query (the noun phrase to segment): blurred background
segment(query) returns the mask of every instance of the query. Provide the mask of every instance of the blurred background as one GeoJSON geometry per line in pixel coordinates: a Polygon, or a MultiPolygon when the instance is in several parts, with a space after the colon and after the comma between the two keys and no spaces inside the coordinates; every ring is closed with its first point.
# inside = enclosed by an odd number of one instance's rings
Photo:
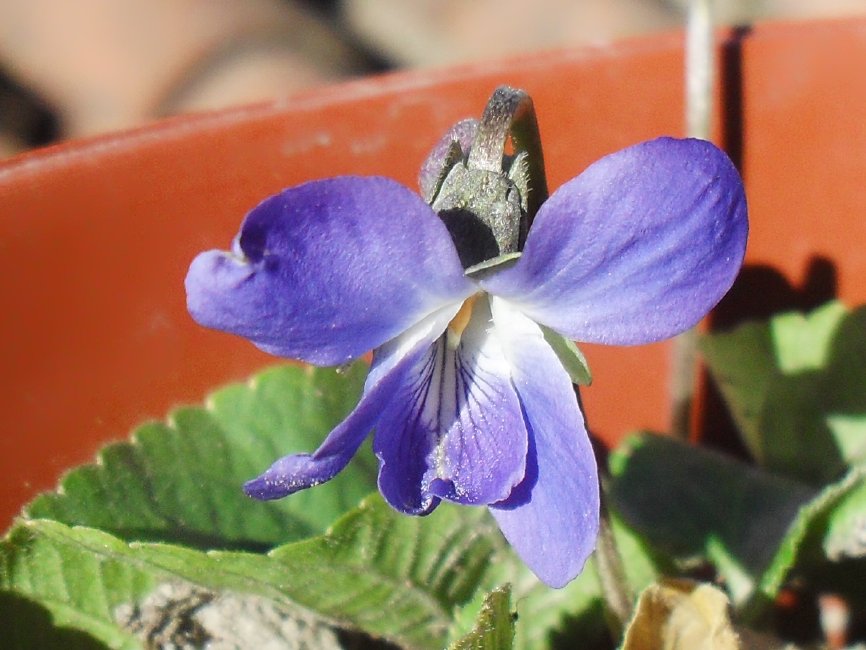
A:
{"type": "MultiPolygon", "coordinates": [[[[560,47],[604,43],[649,32],[679,28],[688,0],[81,0],[0,0],[0,158],[56,141],[127,128],[169,115],[279,98],[305,89],[357,76],[401,68],[449,65],[560,47]]],[[[716,0],[715,9],[719,24],[744,24],[767,19],[791,20],[866,14],[866,0],[716,0]]]]}

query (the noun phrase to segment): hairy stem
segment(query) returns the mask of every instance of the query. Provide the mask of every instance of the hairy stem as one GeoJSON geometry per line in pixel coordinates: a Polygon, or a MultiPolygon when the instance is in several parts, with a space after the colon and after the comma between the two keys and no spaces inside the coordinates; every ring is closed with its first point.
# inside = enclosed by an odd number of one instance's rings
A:
{"type": "MultiPolygon", "coordinates": [[[[615,642],[619,643],[632,616],[634,597],[626,575],[622,558],[614,534],[611,514],[607,506],[607,498],[606,487],[609,476],[604,459],[597,458],[599,480],[600,506],[599,534],[594,555],[596,572],[598,577],[605,605],[605,615],[611,636],[615,642]]],[[[579,389],[576,385],[574,389],[580,410],[585,414],[579,389]]],[[[588,421],[586,425],[589,431],[588,421]]]]}
{"type": "Polygon", "coordinates": [[[619,643],[632,616],[634,597],[626,576],[622,559],[615,540],[610,513],[605,503],[604,492],[602,492],[599,536],[595,554],[596,568],[607,610],[608,622],[614,641],[619,643]]]}

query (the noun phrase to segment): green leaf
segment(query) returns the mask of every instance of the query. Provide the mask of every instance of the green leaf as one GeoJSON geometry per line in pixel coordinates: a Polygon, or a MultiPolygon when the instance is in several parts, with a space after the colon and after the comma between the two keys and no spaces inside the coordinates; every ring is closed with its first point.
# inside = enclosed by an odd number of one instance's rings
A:
{"type": "Polygon", "coordinates": [[[629,438],[611,457],[612,484],[610,493],[617,511],[652,544],[681,560],[700,558],[714,562],[726,582],[734,603],[749,616],[756,616],[776,595],[785,578],[793,567],[816,559],[808,540],[817,536],[829,551],[828,544],[851,543],[851,536],[862,532],[862,517],[866,468],[856,468],[841,480],[820,490],[705,449],[684,444],[671,438],[646,434],[629,438]]]}
{"type": "Polygon", "coordinates": [[[866,414],[848,415],[831,415],[826,416],[826,425],[836,443],[840,455],[852,466],[866,465],[866,414]]]}
{"type": "Polygon", "coordinates": [[[251,594],[288,608],[300,605],[319,616],[414,648],[442,648],[455,606],[466,603],[479,586],[493,555],[505,547],[485,510],[442,506],[427,519],[400,516],[375,496],[344,518],[325,536],[279,547],[267,555],[227,551],[209,553],[167,544],[128,544],[101,531],[40,520],[17,525],[0,547],[0,590],[12,590],[49,610],[57,624],[80,629],[109,644],[135,648],[131,634],[118,628],[118,606],[139,604],[157,588],[180,581],[217,593],[251,594]]]}
{"type": "Polygon", "coordinates": [[[133,636],[119,625],[119,608],[133,609],[163,597],[167,587],[181,603],[188,597],[184,584],[207,594],[261,599],[265,605],[291,611],[301,608],[335,624],[364,631],[411,648],[444,648],[456,609],[465,606],[481,592],[512,582],[519,616],[515,626],[515,648],[534,649],[564,646],[576,639],[586,644],[605,636],[597,582],[591,565],[565,589],[555,591],[541,584],[511,551],[485,509],[443,505],[427,518],[405,517],[393,511],[378,497],[370,497],[323,536],[279,547],[267,555],[233,551],[206,552],[162,543],[127,543],[100,531],[41,520],[20,523],[0,545],[0,590],[11,590],[47,611],[58,625],[78,629],[109,645],[136,647],[133,636]]]}
{"type": "Polygon", "coordinates": [[[763,323],[747,323],[730,332],[707,335],[699,339],[699,347],[742,435],[743,442],[756,460],[762,464],[765,460],[765,447],[760,428],[760,419],[768,388],[777,371],[772,340],[768,327],[763,323]]]}
{"type": "Polygon", "coordinates": [[[26,508],[26,516],[103,529],[126,540],[178,542],[200,548],[228,548],[263,550],[277,544],[317,534],[376,487],[376,464],[367,446],[341,474],[327,484],[280,501],[263,503],[247,498],[241,488],[245,481],[255,476],[284,454],[313,450],[356,403],[366,372],[365,364],[358,363],[341,373],[334,370],[294,366],[279,367],[263,372],[246,385],[233,385],[218,391],[208,399],[206,408],[184,407],[173,412],[167,423],[148,423],[135,430],[131,443],[113,444],[100,451],[97,464],[74,469],[61,480],[61,491],[43,494],[26,508]]]}
{"type": "MultiPolygon", "coordinates": [[[[511,550],[486,509],[443,504],[427,518],[406,517],[396,513],[377,496],[366,499],[359,510],[348,515],[326,536],[293,544],[271,552],[271,556],[287,566],[287,574],[271,573],[269,579],[284,587],[293,580],[300,582],[290,588],[293,601],[335,620],[346,620],[370,633],[417,647],[443,647],[454,624],[454,609],[478,601],[478,594],[510,583],[517,611],[514,647],[521,650],[540,650],[565,639],[582,639],[588,643],[607,634],[601,614],[600,592],[592,564],[575,580],[560,591],[543,585],[511,550]],[[418,602],[410,609],[400,610],[401,603],[418,602]]],[[[642,547],[624,530],[616,531],[623,537],[629,575],[648,582],[648,561],[642,547]]]]}
{"type": "MultiPolygon", "coordinates": [[[[0,590],[14,590],[20,596],[12,607],[25,602],[32,610],[45,612],[56,626],[48,638],[87,638],[114,648],[129,648],[174,646],[199,647],[207,639],[234,648],[240,631],[244,646],[286,644],[285,631],[297,633],[297,627],[313,628],[319,638],[328,636],[329,629],[277,593],[255,594],[264,587],[235,574],[230,567],[201,551],[162,544],[128,544],[101,531],[80,527],[73,528],[46,520],[34,520],[17,525],[0,546],[0,590]]],[[[47,632],[28,628],[28,621],[12,617],[12,609],[3,633],[19,639],[21,647],[42,647],[38,642],[47,632]]],[[[256,556],[265,564],[266,556],[256,556]]]]}
{"type": "Polygon", "coordinates": [[[847,317],[849,312],[843,304],[837,301],[830,301],[806,315],[796,312],[781,314],[770,320],[769,325],[778,367],[783,374],[793,374],[813,370],[818,370],[826,366],[830,359],[834,337],[843,320],[847,317]]]}
{"type": "Polygon", "coordinates": [[[450,650],[511,650],[513,646],[514,632],[514,622],[511,610],[510,597],[511,593],[510,586],[506,585],[487,594],[484,600],[474,626],[471,632],[449,646],[450,650]]]}
{"type": "MultiPolygon", "coordinates": [[[[712,451],[686,445],[668,437],[644,435],[628,439],[611,457],[612,484],[610,493],[617,510],[627,522],[652,543],[680,558],[708,558],[715,561],[728,582],[735,604],[743,604],[761,584],[761,578],[773,562],[776,553],[802,508],[815,494],[813,490],[796,482],[761,471],[712,451]]],[[[779,585],[765,585],[771,592],[779,585]]]]}
{"type": "Polygon", "coordinates": [[[833,507],[827,514],[827,520],[823,530],[822,547],[829,560],[839,561],[866,557],[866,467],[862,466],[856,468],[843,480],[827,489],[828,497],[835,500],[833,507]]]}
{"type": "Polygon", "coordinates": [[[862,469],[855,469],[839,481],[827,486],[815,494],[806,502],[802,504],[780,543],[773,547],[775,552],[771,561],[761,575],[758,584],[758,588],[751,601],[745,608],[749,616],[756,617],[758,612],[774,600],[787,575],[793,567],[824,559],[815,557],[817,549],[810,548],[809,539],[816,536],[826,538],[829,522],[836,520],[838,509],[848,494],[862,486],[863,474],[862,469]]]}
{"type": "Polygon", "coordinates": [[[9,650],[56,649],[71,650],[107,650],[108,646],[85,632],[55,627],[47,609],[33,602],[9,592],[0,592],[0,621],[3,621],[3,647],[9,650]],[[7,625],[5,621],[14,622],[7,625]]]}
{"type": "MultiPolygon", "coordinates": [[[[75,469],[64,478],[61,491],[40,496],[26,511],[45,520],[22,520],[0,544],[0,589],[10,596],[3,604],[25,612],[14,620],[53,619],[62,638],[68,632],[114,647],[138,647],[139,639],[117,614],[197,601],[255,603],[254,608],[312,612],[319,619],[382,637],[411,648],[444,647],[453,635],[455,613],[503,584],[513,584],[514,603],[520,617],[514,626],[514,648],[532,650],[605,637],[599,590],[592,564],[564,590],[553,590],[540,583],[510,549],[486,509],[444,505],[425,519],[401,516],[374,496],[348,512],[327,534],[312,538],[375,486],[376,465],[369,450],[333,482],[277,502],[261,503],[245,498],[239,485],[282,454],[315,448],[330,428],[354,405],[366,369],[359,365],[344,373],[287,366],[265,372],[247,385],[234,385],[214,393],[205,408],[188,407],[175,411],[168,424],[151,423],[137,429],[132,443],[113,444],[101,452],[98,464],[75,469]],[[274,548],[278,542],[299,540],[274,548]]],[[[627,570],[640,577],[653,572],[642,547],[624,529],[617,532],[632,543],[626,559],[627,570]]]]}
{"type": "Polygon", "coordinates": [[[849,311],[838,302],[831,302],[807,315],[783,314],[766,323],[747,324],[728,333],[711,335],[702,340],[702,350],[744,436],[745,442],[757,460],[768,468],[815,485],[836,481],[851,466],[863,461],[866,424],[866,309],[849,311]]]}
{"type": "Polygon", "coordinates": [[[139,606],[187,584],[211,594],[243,594],[283,608],[302,607],[324,619],[415,647],[443,647],[454,622],[455,611],[490,590],[511,582],[521,618],[515,626],[515,648],[546,648],[558,638],[597,638],[605,632],[600,616],[600,595],[592,566],[562,591],[542,585],[512,552],[486,510],[443,505],[428,518],[405,517],[394,512],[376,497],[350,512],[325,535],[310,539],[374,488],[376,469],[370,450],[331,483],[277,502],[261,503],[245,498],[239,485],[282,454],[315,448],[325,434],[355,403],[366,369],[358,364],[345,373],[287,366],[264,372],[247,385],[234,385],[214,393],[205,407],[177,409],[167,424],[153,422],[137,429],[132,443],[112,444],[100,453],[98,464],[74,469],[63,479],[61,491],[42,495],[27,508],[27,515],[58,520],[23,522],[1,543],[0,588],[16,593],[12,601],[109,645],[136,646],[116,621],[116,608],[139,606]],[[280,542],[302,539],[265,555],[260,554],[280,542]]]}
{"type": "MultiPolygon", "coordinates": [[[[606,637],[607,631],[603,617],[602,597],[593,562],[588,562],[582,573],[573,581],[561,589],[552,589],[541,583],[531,573],[517,558],[512,555],[510,568],[505,562],[499,569],[502,573],[506,568],[514,580],[508,580],[513,586],[513,594],[517,612],[515,631],[514,648],[518,650],[571,647],[591,647],[606,637]]],[[[495,584],[507,582],[500,572],[495,584]]]]}
{"type": "MultiPolygon", "coordinates": [[[[131,555],[126,543],[105,533],[89,529],[72,529],[59,523],[47,521],[31,521],[14,527],[0,545],[0,591],[14,592],[27,599],[33,609],[38,605],[49,613],[54,624],[61,628],[74,628],[112,647],[126,649],[140,648],[132,633],[123,631],[114,621],[114,609],[123,603],[141,598],[157,584],[161,576],[152,573],[131,561],[122,559],[131,555]]],[[[21,647],[28,647],[28,638],[35,643],[36,633],[27,630],[25,621],[9,614],[4,633],[9,632],[22,640],[21,647]]],[[[55,635],[73,634],[67,630],[56,630],[55,635]]]]}
{"type": "Polygon", "coordinates": [[[468,601],[480,586],[495,555],[504,549],[504,541],[484,509],[465,508],[444,504],[426,518],[408,517],[395,512],[375,495],[364,501],[361,507],[344,518],[325,536],[275,549],[270,555],[279,567],[269,571],[267,580],[304,606],[334,619],[346,620],[367,632],[416,647],[442,647],[452,620],[452,608],[468,601]]]}

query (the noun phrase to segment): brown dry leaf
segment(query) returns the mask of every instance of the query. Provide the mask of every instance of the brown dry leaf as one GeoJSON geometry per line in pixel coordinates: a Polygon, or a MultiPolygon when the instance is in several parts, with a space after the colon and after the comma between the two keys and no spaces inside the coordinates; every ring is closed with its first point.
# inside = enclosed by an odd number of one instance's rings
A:
{"type": "Polygon", "coordinates": [[[733,629],[728,614],[729,601],[724,593],[711,585],[684,580],[666,580],[646,587],[639,598],[635,614],[625,634],[622,650],[741,650],[740,640],[733,629]]]}

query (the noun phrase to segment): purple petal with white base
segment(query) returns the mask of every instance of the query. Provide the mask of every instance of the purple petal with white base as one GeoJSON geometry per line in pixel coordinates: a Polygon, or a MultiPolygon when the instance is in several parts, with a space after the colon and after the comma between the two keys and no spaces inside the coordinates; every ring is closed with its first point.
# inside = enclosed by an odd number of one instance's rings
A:
{"type": "Polygon", "coordinates": [[[491,297],[491,307],[496,330],[512,368],[512,379],[523,407],[530,433],[530,450],[525,481],[503,502],[492,505],[490,509],[505,536],[521,558],[543,582],[553,587],[562,587],[578,575],[595,546],[599,522],[599,486],[595,460],[570,379],[535,323],[501,299],[491,297]]]}
{"type": "Polygon", "coordinates": [[[520,260],[512,267],[480,283],[489,292],[508,298],[531,318],[577,341],[622,345],[647,343],[670,337],[696,324],[722,297],[733,282],[743,259],[748,229],[745,198],[738,173],[724,153],[706,141],[662,138],[622,150],[598,161],[556,191],[537,213],[520,260]]]}
{"type": "Polygon", "coordinates": [[[456,337],[450,332],[439,340],[426,356],[418,361],[415,368],[404,375],[404,381],[381,417],[374,439],[374,450],[381,461],[379,487],[386,499],[397,509],[410,514],[422,514],[430,511],[442,498],[468,505],[482,505],[505,499],[524,477],[528,440],[519,401],[510,380],[510,369],[497,336],[491,330],[490,313],[486,297],[476,301],[471,318],[455,349],[456,337]]]}
{"type": "MultiPolygon", "coordinates": [[[[271,500],[328,481],[346,466],[368,434],[375,429],[373,448],[380,461],[379,489],[393,507],[408,514],[427,514],[443,499],[471,505],[488,505],[507,539],[535,574],[551,587],[562,587],[579,574],[595,545],[599,522],[599,488],[595,459],[568,373],[544,336],[551,329],[571,339],[610,344],[635,344],[661,340],[693,326],[728,290],[743,260],[748,226],[740,176],[724,154],[708,142],[663,138],[611,154],[562,187],[538,209],[519,260],[468,280],[447,227],[422,199],[394,181],[376,177],[343,177],[307,183],[268,198],[248,214],[230,253],[210,250],[194,260],[186,280],[188,307],[200,324],[245,336],[265,351],[322,365],[337,365],[373,349],[373,363],[359,404],[314,453],[285,456],[244,487],[250,496],[271,500]]],[[[431,199],[448,160],[466,156],[480,127],[476,120],[460,122],[433,149],[418,178],[423,194],[431,199]]]]}
{"type": "Polygon", "coordinates": [[[306,183],[266,199],[247,215],[232,253],[212,251],[201,254],[193,261],[186,280],[188,309],[199,324],[244,336],[267,352],[320,365],[338,365],[376,348],[443,306],[464,299],[477,288],[466,278],[447,229],[420,197],[390,178],[349,176],[306,183]]]}
{"type": "Polygon", "coordinates": [[[362,396],[357,406],[326,438],[322,445],[312,454],[297,454],[281,458],[260,476],[246,483],[244,489],[249,496],[264,500],[277,499],[330,480],[346,466],[381,416],[386,405],[420,359],[424,357],[459,308],[458,303],[438,311],[378,350],[367,378],[362,396]]]}

